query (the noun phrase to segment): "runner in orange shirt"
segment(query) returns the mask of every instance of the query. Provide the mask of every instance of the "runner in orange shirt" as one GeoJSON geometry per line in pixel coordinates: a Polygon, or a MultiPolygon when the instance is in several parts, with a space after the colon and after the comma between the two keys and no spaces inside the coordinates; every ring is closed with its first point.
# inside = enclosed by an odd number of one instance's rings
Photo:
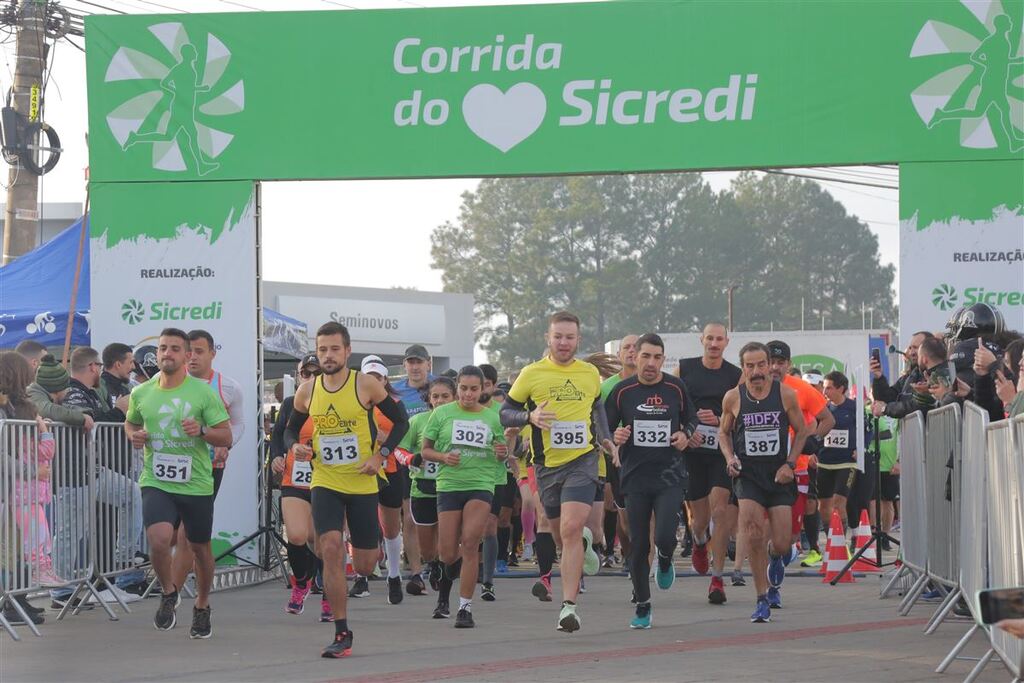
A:
{"type": "MultiPolygon", "coordinates": [[[[800,472],[806,472],[806,479],[804,484],[809,490],[804,494],[805,502],[802,506],[799,500],[793,507],[793,542],[798,541],[802,526],[806,531],[813,548],[818,546],[817,539],[819,534],[820,520],[817,510],[817,501],[809,498],[811,483],[816,477],[816,454],[824,438],[834,426],[834,419],[828,408],[828,401],[818,390],[800,378],[790,374],[792,353],[789,345],[782,341],[774,340],[767,343],[770,353],[770,371],[773,378],[778,380],[793,389],[797,394],[798,404],[804,417],[806,424],[816,424],[813,435],[809,437],[803,450],[804,454],[798,457],[796,470],[798,491],[801,487],[800,472]]],[[[786,558],[787,564],[794,558],[791,552],[786,558]]]]}

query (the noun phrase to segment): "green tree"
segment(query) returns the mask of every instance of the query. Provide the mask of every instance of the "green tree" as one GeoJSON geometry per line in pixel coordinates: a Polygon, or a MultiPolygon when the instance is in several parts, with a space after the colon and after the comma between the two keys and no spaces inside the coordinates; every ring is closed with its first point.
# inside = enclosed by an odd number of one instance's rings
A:
{"type": "Polygon", "coordinates": [[[765,329],[771,324],[780,329],[799,329],[802,298],[805,305],[805,323],[808,328],[819,327],[823,318],[827,329],[860,329],[862,305],[874,307],[876,325],[894,325],[896,316],[893,298],[894,266],[881,266],[877,240],[865,223],[847,213],[844,207],[816,183],[790,176],[747,172],[735,179],[729,192],[747,225],[750,252],[757,256],[745,273],[737,273],[737,327],[741,329],[765,329]]]}

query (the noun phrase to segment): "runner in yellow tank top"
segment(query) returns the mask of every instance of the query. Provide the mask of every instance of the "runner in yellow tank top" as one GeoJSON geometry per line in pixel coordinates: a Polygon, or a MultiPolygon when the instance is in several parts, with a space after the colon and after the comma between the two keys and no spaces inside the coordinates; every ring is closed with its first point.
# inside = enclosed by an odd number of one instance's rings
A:
{"type": "Polygon", "coordinates": [[[524,368],[509,391],[501,412],[502,425],[511,428],[520,428],[528,424],[533,424],[533,454],[541,504],[550,522],[555,543],[562,544],[561,576],[563,603],[557,630],[571,632],[580,629],[580,620],[576,610],[576,600],[583,571],[594,574],[599,570],[600,561],[592,547],[593,534],[585,526],[594,501],[598,480],[598,444],[614,454],[617,450],[611,442],[604,407],[600,397],[600,375],[593,365],[576,359],[580,338],[579,317],[567,312],[551,315],[546,338],[549,356],[524,368]]]}
{"type": "Polygon", "coordinates": [[[324,588],[333,612],[336,632],[334,639],[322,652],[323,657],[338,658],[350,655],[353,637],[347,623],[347,592],[343,532],[347,520],[353,552],[353,566],[362,575],[370,574],[376,561],[378,542],[377,502],[378,498],[378,476],[388,455],[392,453],[408,429],[408,418],[403,408],[390,397],[381,382],[346,367],[352,351],[348,329],[338,323],[330,322],[320,326],[316,336],[317,354],[322,372],[319,378],[302,384],[296,392],[293,409],[284,438],[286,448],[293,448],[296,460],[312,460],[311,507],[318,548],[324,567],[324,588]],[[391,432],[380,448],[374,449],[376,433],[372,412],[375,406],[394,423],[391,432]],[[299,442],[300,427],[310,416],[314,424],[312,446],[299,442]]]}

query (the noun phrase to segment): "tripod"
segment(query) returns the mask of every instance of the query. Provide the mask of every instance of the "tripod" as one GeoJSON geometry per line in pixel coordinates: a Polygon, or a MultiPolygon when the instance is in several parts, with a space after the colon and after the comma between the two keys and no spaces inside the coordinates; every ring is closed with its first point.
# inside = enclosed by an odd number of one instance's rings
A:
{"type": "Polygon", "coordinates": [[[282,556],[285,541],[278,531],[275,517],[273,513],[273,478],[270,466],[271,458],[269,446],[264,449],[264,458],[261,470],[261,524],[258,529],[215,557],[215,562],[229,556],[233,557],[240,563],[268,572],[280,570],[282,576],[287,577],[282,556]],[[259,563],[255,563],[236,554],[239,549],[258,539],[262,539],[259,563]]]}
{"type": "Polygon", "coordinates": [[[873,421],[873,437],[874,451],[879,460],[878,465],[875,469],[875,487],[873,499],[876,525],[872,529],[871,537],[866,544],[855,553],[829,584],[834,586],[850,571],[854,564],[864,556],[873,545],[875,550],[875,559],[864,559],[864,561],[878,569],[887,566],[894,565],[897,561],[882,563],[882,542],[886,541],[900,545],[899,541],[888,534],[881,529],[881,472],[880,431],[879,418],[875,417],[873,421]]]}

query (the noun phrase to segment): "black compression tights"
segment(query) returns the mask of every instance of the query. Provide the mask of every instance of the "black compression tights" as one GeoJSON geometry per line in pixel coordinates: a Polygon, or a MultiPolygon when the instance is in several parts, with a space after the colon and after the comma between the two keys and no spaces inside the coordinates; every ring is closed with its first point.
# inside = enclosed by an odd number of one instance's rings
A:
{"type": "Polygon", "coordinates": [[[655,516],[655,543],[658,553],[662,557],[671,558],[677,545],[676,534],[679,519],[678,515],[683,495],[679,487],[667,487],[657,491],[628,494],[626,498],[626,506],[629,522],[629,532],[632,543],[630,571],[637,602],[645,602],[650,600],[649,572],[648,555],[650,551],[649,529],[651,514],[655,516]]]}

